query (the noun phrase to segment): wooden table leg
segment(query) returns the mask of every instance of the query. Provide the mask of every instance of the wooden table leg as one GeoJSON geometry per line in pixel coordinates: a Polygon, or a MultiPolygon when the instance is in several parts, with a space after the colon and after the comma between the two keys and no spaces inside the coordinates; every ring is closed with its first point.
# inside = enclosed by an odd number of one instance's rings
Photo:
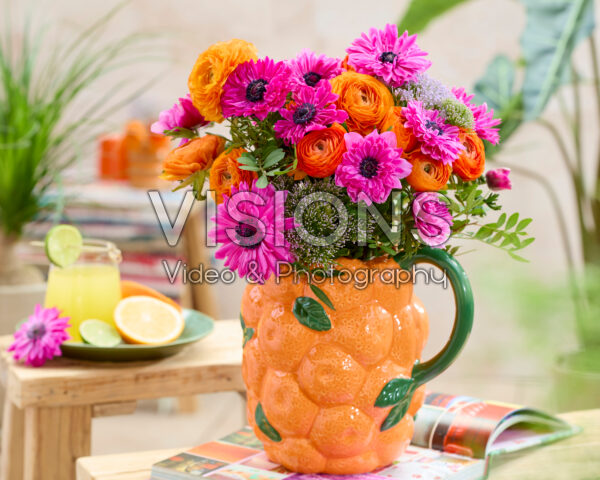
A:
{"type": "Polygon", "coordinates": [[[53,479],[76,480],[75,464],[77,457],[90,456],[92,406],[74,406],[70,407],[30,407],[25,409],[25,445],[24,480],[42,480],[53,479]]]}
{"type": "Polygon", "coordinates": [[[4,480],[22,480],[24,460],[23,454],[24,450],[24,412],[13,404],[9,397],[6,395],[4,406],[1,449],[1,460],[0,477],[4,480]]]}

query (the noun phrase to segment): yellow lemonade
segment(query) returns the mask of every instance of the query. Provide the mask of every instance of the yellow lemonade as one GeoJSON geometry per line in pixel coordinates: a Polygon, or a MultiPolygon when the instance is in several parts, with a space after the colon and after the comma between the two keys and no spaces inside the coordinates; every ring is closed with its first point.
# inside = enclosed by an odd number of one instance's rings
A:
{"type": "Polygon", "coordinates": [[[49,273],[48,284],[45,301],[45,307],[56,307],[61,311],[63,316],[69,316],[71,326],[68,330],[72,341],[82,342],[79,332],[79,325],[85,320],[94,318],[106,322],[114,326],[113,312],[121,297],[120,276],[118,266],[109,264],[89,263],[71,265],[63,268],[53,267],[49,273]]]}

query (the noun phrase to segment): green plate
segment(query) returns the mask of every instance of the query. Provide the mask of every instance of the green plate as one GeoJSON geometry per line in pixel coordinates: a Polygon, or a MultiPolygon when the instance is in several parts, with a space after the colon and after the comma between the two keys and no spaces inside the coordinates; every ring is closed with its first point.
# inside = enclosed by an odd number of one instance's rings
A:
{"type": "Polygon", "coordinates": [[[185,321],[185,327],[180,337],[172,343],[157,346],[145,345],[120,344],[113,347],[100,347],[88,344],[76,342],[66,342],[60,346],[64,357],[86,360],[120,362],[154,360],[174,355],[186,346],[203,338],[212,332],[214,325],[213,319],[198,311],[183,308],[183,314],[185,321]]]}

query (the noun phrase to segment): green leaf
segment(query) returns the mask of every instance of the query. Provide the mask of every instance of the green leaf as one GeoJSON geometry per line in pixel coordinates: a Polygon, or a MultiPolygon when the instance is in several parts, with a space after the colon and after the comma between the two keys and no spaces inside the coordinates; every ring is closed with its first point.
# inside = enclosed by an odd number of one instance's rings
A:
{"type": "Polygon", "coordinates": [[[411,393],[411,389],[414,382],[413,378],[396,378],[391,380],[385,385],[375,401],[375,407],[386,407],[397,404],[411,393]]]}
{"type": "Polygon", "coordinates": [[[240,312],[240,321],[243,332],[243,347],[245,347],[246,343],[253,337],[254,333],[255,332],[253,328],[246,328],[245,323],[243,317],[240,312]]]}
{"type": "Polygon", "coordinates": [[[257,188],[263,188],[267,187],[268,183],[269,183],[268,180],[267,176],[263,174],[263,175],[257,180],[256,185],[257,188]]]}
{"type": "Polygon", "coordinates": [[[399,423],[405,415],[408,410],[410,403],[410,397],[392,408],[382,424],[379,431],[384,431],[389,429],[393,427],[399,423]]]}
{"type": "Polygon", "coordinates": [[[491,244],[494,244],[498,242],[502,239],[504,238],[505,234],[503,231],[498,231],[494,236],[487,240],[485,241],[491,244]]]}
{"type": "Polygon", "coordinates": [[[242,154],[237,160],[238,163],[244,165],[250,165],[255,166],[257,165],[256,158],[250,154],[246,152],[247,153],[242,153],[242,154]]]}
{"type": "Polygon", "coordinates": [[[468,0],[412,0],[403,16],[398,22],[398,29],[401,34],[407,29],[411,34],[422,32],[429,23],[446,12],[461,4],[468,0]]]}
{"type": "Polygon", "coordinates": [[[335,309],[331,301],[328,297],[325,292],[323,292],[320,288],[315,285],[311,283],[310,286],[311,291],[327,306],[334,311],[335,309]]]}
{"type": "Polygon", "coordinates": [[[534,237],[530,237],[526,239],[525,239],[520,242],[519,250],[523,249],[535,241],[535,239],[534,237]]]}
{"type": "Polygon", "coordinates": [[[244,330],[243,343],[243,347],[245,347],[246,343],[250,340],[251,340],[254,335],[254,329],[252,328],[247,328],[245,329],[244,330]]]}
{"type": "Polygon", "coordinates": [[[512,251],[509,250],[508,252],[511,257],[519,262],[528,263],[528,260],[516,254],[512,251]]]}
{"type": "Polygon", "coordinates": [[[507,217],[506,213],[502,213],[498,219],[494,225],[493,223],[494,228],[499,228],[503,226],[505,222],[507,217]]]}
{"type": "Polygon", "coordinates": [[[524,230],[532,221],[532,219],[531,218],[527,218],[520,221],[516,228],[517,233],[518,232],[520,232],[524,230]]]}
{"type": "Polygon", "coordinates": [[[260,169],[258,167],[249,165],[240,165],[238,168],[241,170],[256,171],[260,171],[260,169]]]}
{"type": "Polygon", "coordinates": [[[293,307],[293,312],[298,321],[303,325],[317,331],[326,331],[331,329],[331,322],[322,305],[312,298],[308,297],[297,297],[293,307]]]}
{"type": "Polygon", "coordinates": [[[491,227],[484,225],[476,232],[474,238],[481,240],[484,240],[490,236],[494,231],[491,227]]]}
{"type": "Polygon", "coordinates": [[[576,45],[592,33],[594,26],[594,0],[522,0],[526,7],[527,17],[527,24],[521,39],[521,45],[526,66],[523,87],[523,97],[526,120],[533,120],[539,117],[544,110],[548,102],[559,86],[569,66],[572,54],[576,45]]]}
{"type": "MultiPolygon", "coordinates": [[[[516,131],[523,121],[523,109],[522,96],[520,92],[516,92],[514,87],[516,71],[514,62],[504,55],[498,55],[491,61],[483,75],[476,83],[474,87],[475,96],[474,102],[478,104],[486,103],[488,107],[494,109],[494,117],[503,119],[499,129],[500,138],[504,142],[516,131]]],[[[498,152],[501,147],[492,145],[486,142],[486,155],[490,156],[498,152]]]]}
{"type": "Polygon", "coordinates": [[[263,168],[267,169],[270,167],[275,165],[281,161],[285,156],[285,152],[281,149],[277,149],[273,151],[265,158],[263,168]]]}
{"type": "Polygon", "coordinates": [[[515,212],[511,215],[506,223],[505,228],[507,230],[511,229],[511,228],[517,224],[519,218],[519,214],[515,212]]]}
{"type": "Polygon", "coordinates": [[[262,432],[271,440],[275,442],[281,442],[281,437],[278,431],[270,424],[265,415],[261,404],[259,402],[255,411],[255,420],[257,425],[262,432]]]}

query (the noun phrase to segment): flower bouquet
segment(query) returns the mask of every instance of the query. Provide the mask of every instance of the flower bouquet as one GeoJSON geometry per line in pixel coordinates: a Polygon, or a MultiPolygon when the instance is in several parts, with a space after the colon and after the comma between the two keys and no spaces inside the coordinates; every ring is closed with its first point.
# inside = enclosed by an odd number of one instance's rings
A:
{"type": "Polygon", "coordinates": [[[507,169],[485,171],[485,142],[497,144],[499,119],[461,88],[450,89],[425,73],[431,64],[412,36],[389,24],[382,30],[372,29],[352,42],[343,61],[304,50],[291,60],[258,59],[255,46],[240,39],[216,44],[200,54],[188,80],[189,94],[162,114],[152,129],[181,141],[165,160],[163,177],[192,187],[198,199],[205,199],[209,190],[218,205],[212,237],[220,245],[215,255],[250,282],[242,298],[241,319],[244,336],[243,374],[248,390],[248,419],[272,459],[295,471],[340,474],[366,472],[390,463],[404,450],[412,435],[413,417],[423,401],[423,384],[444,370],[458,354],[471,328],[473,309],[471,288],[464,272],[453,256],[459,247],[447,244],[450,237],[479,240],[499,247],[520,260],[516,252],[531,242],[524,231],[531,220],[503,214],[491,224],[481,221],[491,211],[499,210],[497,190],[510,189],[507,169]],[[451,338],[441,353],[427,362],[419,361],[429,328],[424,308],[413,292],[412,273],[420,261],[440,266],[453,287],[458,309],[451,338]],[[227,124],[230,132],[225,137],[207,132],[213,122],[227,124]]]}

